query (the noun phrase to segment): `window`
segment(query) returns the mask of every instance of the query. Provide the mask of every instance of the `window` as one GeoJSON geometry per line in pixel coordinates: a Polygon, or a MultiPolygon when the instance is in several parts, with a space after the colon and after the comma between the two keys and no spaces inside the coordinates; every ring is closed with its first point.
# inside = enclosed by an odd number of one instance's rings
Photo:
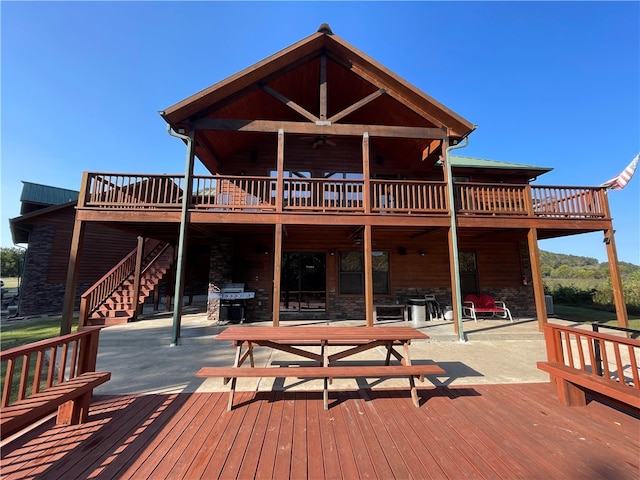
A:
{"type": "MultiPolygon", "coordinates": [[[[339,267],[339,294],[364,294],[364,263],[363,252],[355,251],[345,251],[340,252],[339,267]]],[[[388,252],[374,251],[372,257],[373,294],[389,294],[389,267],[388,252]]]]}
{"type": "Polygon", "coordinates": [[[476,252],[459,252],[459,270],[462,295],[479,293],[478,284],[478,278],[476,252]]]}

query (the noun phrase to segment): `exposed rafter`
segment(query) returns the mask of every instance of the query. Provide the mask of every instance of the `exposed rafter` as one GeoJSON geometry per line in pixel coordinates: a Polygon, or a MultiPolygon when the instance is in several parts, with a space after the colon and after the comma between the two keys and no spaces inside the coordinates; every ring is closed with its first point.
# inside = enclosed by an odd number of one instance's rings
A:
{"type": "Polygon", "coordinates": [[[317,122],[321,120],[316,116],[301,106],[289,99],[285,96],[275,90],[267,85],[261,85],[262,89],[283,103],[296,112],[313,122],[317,122]]]}
{"type": "Polygon", "coordinates": [[[379,97],[387,91],[383,88],[380,89],[348,107],[344,109],[340,112],[332,116],[328,121],[332,123],[336,122],[351,113],[355,111],[379,97]]]}

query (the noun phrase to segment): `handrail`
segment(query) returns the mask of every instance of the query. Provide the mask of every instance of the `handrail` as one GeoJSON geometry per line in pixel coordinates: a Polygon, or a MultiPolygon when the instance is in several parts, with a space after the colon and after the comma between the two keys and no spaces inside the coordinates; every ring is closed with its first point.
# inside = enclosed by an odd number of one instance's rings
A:
{"type": "Polygon", "coordinates": [[[43,389],[66,382],[84,373],[95,371],[100,327],[85,327],[73,333],[48,339],[17,347],[0,352],[0,360],[4,374],[2,381],[2,398],[0,404],[3,408],[37,393],[43,389]],[[35,365],[31,362],[35,354],[35,365]]]}
{"type": "Polygon", "coordinates": [[[456,205],[456,211],[465,214],[487,214],[528,215],[529,211],[527,205],[531,201],[528,197],[527,184],[484,184],[465,182],[463,183],[455,183],[454,188],[455,192],[454,197],[456,205]]]}
{"type": "MultiPolygon", "coordinates": [[[[601,187],[549,186],[521,184],[458,182],[454,184],[456,212],[470,215],[504,215],[549,218],[599,219],[607,217],[606,189],[601,187]]],[[[86,203],[80,209],[177,210],[181,208],[184,191],[184,175],[99,173],[86,173],[86,203]]],[[[220,175],[195,175],[191,195],[190,209],[200,211],[275,212],[277,200],[276,177],[220,175]]],[[[365,214],[364,180],[325,178],[284,178],[282,195],[283,210],[297,213],[340,212],[365,214]]],[[[446,184],[441,181],[370,179],[370,212],[376,214],[447,214],[446,199],[446,184]]]]}
{"type": "Polygon", "coordinates": [[[602,372],[602,376],[608,381],[623,384],[631,388],[640,390],[640,340],[634,339],[554,324],[546,324],[545,329],[545,337],[548,360],[552,362],[557,362],[572,368],[591,373],[602,372]],[[596,351],[600,351],[601,358],[599,360],[596,351]]]}
{"type": "Polygon", "coordinates": [[[312,211],[335,211],[364,212],[363,195],[364,181],[358,180],[311,178],[284,178],[283,183],[283,210],[312,211]]]}
{"type": "Polygon", "coordinates": [[[372,212],[383,213],[402,213],[406,214],[417,213],[433,213],[444,214],[448,213],[446,201],[446,184],[442,182],[385,180],[374,180],[370,181],[372,192],[372,212]]]}
{"type": "MultiPolygon", "coordinates": [[[[128,278],[135,272],[137,246],[92,286],[82,294],[80,303],[79,326],[86,326],[89,316],[128,278]]],[[[146,255],[153,255],[155,249],[160,242],[152,239],[147,239],[144,245],[144,249],[149,253],[146,255]]]]}
{"type": "Polygon", "coordinates": [[[603,218],[606,214],[606,201],[604,196],[607,189],[600,187],[531,186],[531,194],[535,216],[553,217],[567,218],[568,217],[589,218],[603,218]]]}

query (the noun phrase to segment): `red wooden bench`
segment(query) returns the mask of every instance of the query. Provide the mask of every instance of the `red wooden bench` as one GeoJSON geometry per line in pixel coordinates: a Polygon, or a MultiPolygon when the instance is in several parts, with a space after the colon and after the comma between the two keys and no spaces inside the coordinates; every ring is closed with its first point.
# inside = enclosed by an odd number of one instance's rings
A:
{"type": "Polygon", "coordinates": [[[536,363],[539,369],[550,373],[552,382],[556,384],[557,392],[560,402],[566,406],[585,406],[587,393],[623,407],[630,406],[636,414],[640,413],[640,341],[622,336],[607,334],[547,323],[545,327],[545,337],[548,361],[536,363]]]}
{"type": "Polygon", "coordinates": [[[510,311],[502,301],[496,301],[491,295],[483,294],[478,296],[470,294],[464,296],[463,309],[463,316],[472,318],[477,322],[478,315],[490,314],[492,317],[509,318],[510,321],[513,322],[512,316],[510,311]]]}
{"type": "Polygon", "coordinates": [[[57,424],[78,424],[86,421],[93,389],[110,379],[110,372],[95,372],[100,327],[86,327],[75,333],[56,337],[0,352],[0,358],[4,374],[0,412],[0,425],[3,439],[20,431],[57,410],[57,424]]]}

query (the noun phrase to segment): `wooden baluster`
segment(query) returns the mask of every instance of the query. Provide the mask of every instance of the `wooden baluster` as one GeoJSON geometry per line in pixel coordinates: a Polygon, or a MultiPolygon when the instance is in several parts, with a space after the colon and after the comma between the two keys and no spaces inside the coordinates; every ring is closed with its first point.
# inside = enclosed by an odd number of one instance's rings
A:
{"type": "Polygon", "coordinates": [[[28,381],[29,374],[30,358],[30,354],[22,355],[22,365],[20,377],[19,388],[17,397],[17,401],[22,400],[26,397],[26,393],[28,381]]]}

